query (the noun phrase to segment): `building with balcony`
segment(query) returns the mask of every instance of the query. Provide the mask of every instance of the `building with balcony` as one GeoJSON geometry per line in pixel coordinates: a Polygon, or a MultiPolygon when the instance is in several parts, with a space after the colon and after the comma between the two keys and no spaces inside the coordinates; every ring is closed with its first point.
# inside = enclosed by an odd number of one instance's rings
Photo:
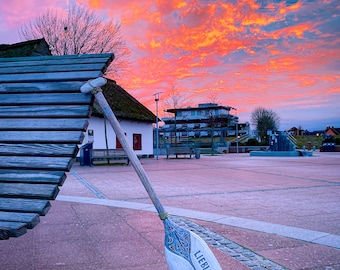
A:
{"type": "Polygon", "coordinates": [[[209,137],[211,138],[220,137],[222,142],[224,142],[226,137],[234,137],[237,135],[242,136],[249,133],[249,124],[238,123],[238,117],[229,113],[235,108],[228,106],[222,106],[215,103],[205,103],[203,104],[198,104],[198,107],[177,108],[173,109],[167,109],[166,112],[173,114],[173,117],[168,117],[162,118],[164,125],[159,130],[161,137],[168,139],[172,142],[182,142],[192,138],[200,138],[209,137]]]}

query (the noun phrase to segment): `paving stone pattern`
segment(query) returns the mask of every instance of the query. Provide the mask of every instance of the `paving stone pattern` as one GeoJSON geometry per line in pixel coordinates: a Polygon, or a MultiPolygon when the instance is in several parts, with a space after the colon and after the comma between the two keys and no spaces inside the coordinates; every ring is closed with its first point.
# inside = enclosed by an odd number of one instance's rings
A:
{"type": "Polygon", "coordinates": [[[175,216],[171,216],[171,218],[176,224],[193,232],[200,236],[205,242],[211,245],[215,248],[228,255],[245,265],[251,269],[258,270],[263,270],[267,269],[274,270],[281,270],[288,269],[272,261],[267,259],[244,247],[210,230],[203,226],[197,224],[189,220],[182,217],[175,216]]]}

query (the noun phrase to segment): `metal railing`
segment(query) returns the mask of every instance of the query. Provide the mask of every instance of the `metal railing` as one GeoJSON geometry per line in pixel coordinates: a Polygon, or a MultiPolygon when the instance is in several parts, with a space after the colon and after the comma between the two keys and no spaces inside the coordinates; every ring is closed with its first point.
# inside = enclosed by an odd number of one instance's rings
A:
{"type": "Polygon", "coordinates": [[[284,135],[285,133],[286,137],[291,144],[294,149],[298,148],[297,147],[297,139],[293,136],[287,132],[285,130],[284,135]]]}

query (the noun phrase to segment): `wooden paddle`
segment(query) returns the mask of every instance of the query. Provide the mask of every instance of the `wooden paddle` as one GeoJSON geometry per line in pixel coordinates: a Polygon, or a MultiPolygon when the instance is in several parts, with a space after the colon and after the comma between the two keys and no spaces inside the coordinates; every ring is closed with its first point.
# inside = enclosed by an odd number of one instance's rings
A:
{"type": "Polygon", "coordinates": [[[107,119],[110,123],[114,131],[140,179],[145,188],[157,211],[161,220],[163,221],[165,232],[165,254],[168,265],[171,270],[222,270],[217,260],[205,242],[197,235],[190,231],[179,226],[170,219],[151,185],[146,173],[133,149],[129,144],[123,131],[117,119],[111,109],[104,96],[100,87],[106,84],[106,78],[100,77],[90,81],[81,86],[80,90],[84,93],[92,92],[102,109],[107,119]]]}

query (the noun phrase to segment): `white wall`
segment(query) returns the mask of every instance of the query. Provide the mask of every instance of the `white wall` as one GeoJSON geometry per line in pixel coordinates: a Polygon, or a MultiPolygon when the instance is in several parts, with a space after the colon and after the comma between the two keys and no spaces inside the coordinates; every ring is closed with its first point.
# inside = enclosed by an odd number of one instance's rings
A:
{"type": "MultiPolygon", "coordinates": [[[[148,123],[140,122],[135,121],[119,120],[119,122],[123,131],[126,135],[128,142],[132,146],[133,133],[142,134],[142,150],[135,150],[136,155],[153,155],[153,128],[152,123],[148,123]]],[[[93,149],[105,149],[106,147],[105,141],[104,124],[104,118],[91,117],[89,120],[88,130],[94,130],[94,136],[93,149]]],[[[107,134],[109,149],[116,149],[116,136],[109,122],[106,121],[107,130],[107,134]]],[[[88,133],[86,131],[84,142],[83,140],[83,145],[89,142],[88,133]]]]}

